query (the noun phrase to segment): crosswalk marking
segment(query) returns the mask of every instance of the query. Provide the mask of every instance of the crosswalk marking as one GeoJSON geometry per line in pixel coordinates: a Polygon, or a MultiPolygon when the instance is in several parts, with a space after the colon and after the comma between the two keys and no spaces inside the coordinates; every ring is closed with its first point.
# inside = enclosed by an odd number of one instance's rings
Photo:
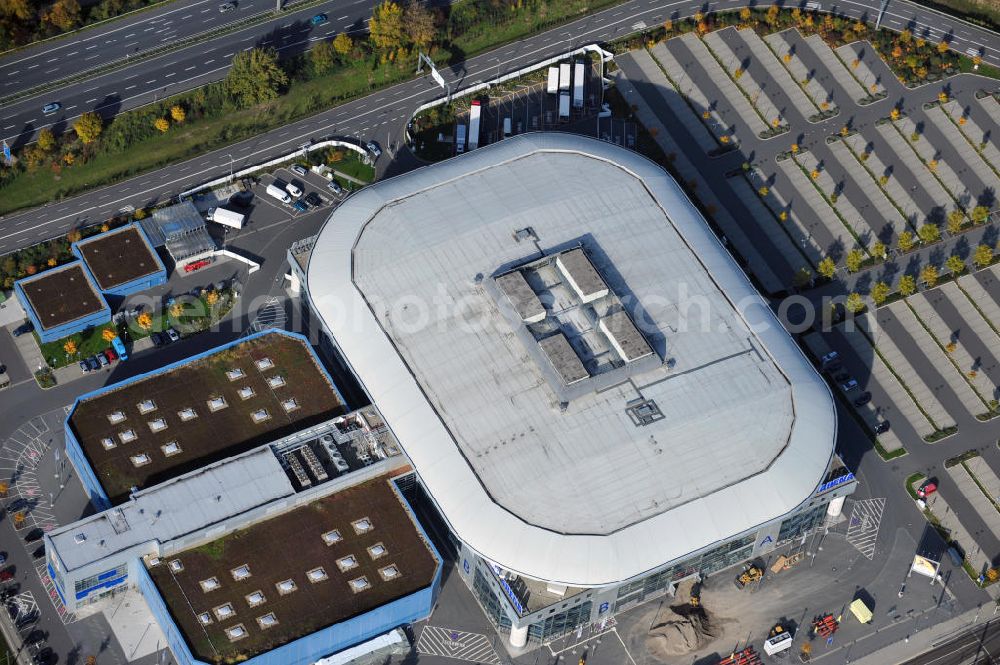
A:
{"type": "Polygon", "coordinates": [[[884,498],[857,500],[852,510],[848,525],[846,538],[862,555],[871,560],[874,556],[879,528],[886,501],[884,498]]]}
{"type": "Polygon", "coordinates": [[[448,657],[468,662],[486,665],[500,665],[500,660],[486,636],[481,634],[461,631],[432,626],[424,626],[417,641],[416,649],[418,653],[448,657]]]}
{"type": "Polygon", "coordinates": [[[286,317],[284,305],[277,297],[271,297],[258,309],[250,328],[251,332],[259,332],[266,329],[279,329],[284,327],[286,321],[286,317]]]}

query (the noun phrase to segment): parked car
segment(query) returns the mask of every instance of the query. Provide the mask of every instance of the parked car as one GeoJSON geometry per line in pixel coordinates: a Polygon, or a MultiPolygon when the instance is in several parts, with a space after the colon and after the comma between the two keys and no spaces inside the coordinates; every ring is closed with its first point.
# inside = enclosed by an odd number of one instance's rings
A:
{"type": "Polygon", "coordinates": [[[49,115],[53,114],[57,112],[62,108],[61,103],[57,102],[51,102],[46,104],[42,107],[42,111],[44,115],[49,115]]]}
{"type": "Polygon", "coordinates": [[[109,362],[112,363],[118,360],[118,356],[112,348],[104,349],[104,355],[109,362]]]}
{"type": "Polygon", "coordinates": [[[964,555],[957,546],[953,545],[948,548],[947,553],[953,564],[958,567],[962,566],[965,558],[964,555]]]}
{"type": "Polygon", "coordinates": [[[30,530],[25,537],[25,542],[30,543],[40,540],[44,535],[45,532],[40,528],[37,527],[30,530]]]}
{"type": "Polygon", "coordinates": [[[328,21],[328,16],[322,12],[318,14],[314,15],[310,21],[310,23],[314,26],[322,25],[328,21]]]}
{"type": "Polygon", "coordinates": [[[6,506],[6,510],[7,514],[13,514],[19,511],[27,509],[29,506],[28,500],[23,497],[19,497],[11,502],[6,506]]]}
{"type": "Polygon", "coordinates": [[[151,332],[150,338],[155,347],[159,347],[164,345],[169,342],[162,333],[156,332],[151,332]]]}
{"type": "Polygon", "coordinates": [[[164,332],[168,338],[170,342],[176,342],[180,340],[180,336],[175,329],[169,328],[164,332]]]}
{"type": "Polygon", "coordinates": [[[831,363],[839,357],[839,353],[835,351],[831,351],[831,352],[821,357],[821,363],[824,367],[831,363]]]}
{"type": "Polygon", "coordinates": [[[866,391],[860,395],[854,401],[854,406],[859,407],[864,406],[870,402],[872,397],[871,393],[866,391]]]}
{"type": "Polygon", "coordinates": [[[858,382],[854,379],[850,379],[845,382],[841,384],[841,388],[846,392],[850,392],[854,390],[858,387],[858,382]]]}
{"type": "Polygon", "coordinates": [[[32,553],[33,559],[42,559],[45,555],[45,547],[44,543],[40,544],[32,553]]]}
{"type": "Polygon", "coordinates": [[[300,176],[305,177],[308,173],[307,169],[303,166],[299,164],[295,164],[290,167],[290,170],[300,176]]]}
{"type": "Polygon", "coordinates": [[[303,192],[301,183],[296,181],[292,181],[286,185],[285,189],[292,198],[296,199],[302,196],[303,192]]]}
{"type": "Polygon", "coordinates": [[[227,13],[233,11],[237,9],[237,3],[231,0],[220,5],[219,8],[220,13],[227,13]]]}
{"type": "Polygon", "coordinates": [[[9,568],[5,568],[7,569],[0,570],[0,582],[8,582],[13,580],[14,576],[13,571],[9,568]]]}
{"type": "Polygon", "coordinates": [[[366,148],[373,156],[377,160],[381,154],[381,150],[378,144],[374,141],[370,141],[366,143],[366,148]]]}
{"type": "Polygon", "coordinates": [[[322,205],[322,200],[319,195],[315,192],[310,192],[304,199],[307,204],[313,207],[318,207],[322,205]]]}
{"type": "Polygon", "coordinates": [[[936,483],[931,480],[926,480],[916,491],[917,496],[921,498],[925,498],[930,495],[934,493],[937,489],[936,483]]]}
{"type": "Polygon", "coordinates": [[[293,209],[299,212],[308,212],[308,206],[305,202],[301,200],[296,200],[292,205],[293,209]]]}
{"type": "Polygon", "coordinates": [[[83,374],[84,373],[88,373],[90,370],[89,366],[84,359],[79,361],[79,366],[83,374]]]}
{"type": "Polygon", "coordinates": [[[878,423],[875,427],[875,434],[882,434],[890,430],[890,426],[889,421],[883,420],[878,423]]]}
{"type": "Polygon", "coordinates": [[[106,367],[110,365],[110,363],[106,357],[103,353],[98,353],[93,356],[97,362],[100,368],[106,367]]]}
{"type": "Polygon", "coordinates": [[[84,358],[84,362],[86,362],[91,371],[94,371],[100,369],[100,363],[94,357],[90,356],[91,357],[84,358]]]}
{"type": "Polygon", "coordinates": [[[49,665],[54,662],[54,653],[50,647],[46,647],[34,656],[33,663],[35,665],[49,665]]]}
{"type": "Polygon", "coordinates": [[[327,187],[330,191],[337,195],[341,195],[343,193],[343,189],[339,183],[335,180],[331,180],[328,184],[327,187]]]}
{"type": "Polygon", "coordinates": [[[12,336],[16,338],[24,334],[32,332],[34,329],[33,323],[29,321],[25,321],[24,323],[16,328],[12,332],[12,336]]]}

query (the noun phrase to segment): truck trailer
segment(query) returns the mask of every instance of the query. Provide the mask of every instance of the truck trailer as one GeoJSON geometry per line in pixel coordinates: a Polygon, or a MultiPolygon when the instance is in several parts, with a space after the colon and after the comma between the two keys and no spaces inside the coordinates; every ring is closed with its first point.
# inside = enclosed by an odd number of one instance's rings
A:
{"type": "Polygon", "coordinates": [[[571,80],[571,71],[569,63],[561,63],[559,67],[559,92],[567,92],[570,90],[571,80]]]}
{"type": "Polygon", "coordinates": [[[585,70],[584,63],[578,61],[574,64],[573,87],[573,107],[578,109],[584,107],[584,88],[585,70]]]}
{"type": "Polygon", "coordinates": [[[548,67],[547,93],[552,94],[557,94],[559,89],[559,68],[555,66],[548,67]]]}
{"type": "Polygon", "coordinates": [[[560,121],[568,120],[570,115],[570,96],[568,92],[561,92],[559,99],[559,117],[560,121]]]}
{"type": "Polygon", "coordinates": [[[242,229],[245,220],[245,216],[221,207],[213,208],[208,211],[208,220],[226,226],[237,229],[242,229]]]}
{"type": "Polygon", "coordinates": [[[475,150],[478,147],[480,131],[480,126],[481,104],[480,100],[476,99],[471,102],[469,127],[468,146],[469,151],[475,150]]]}
{"type": "Polygon", "coordinates": [[[464,122],[458,124],[456,130],[456,153],[458,154],[465,153],[467,128],[466,124],[464,122]]]}

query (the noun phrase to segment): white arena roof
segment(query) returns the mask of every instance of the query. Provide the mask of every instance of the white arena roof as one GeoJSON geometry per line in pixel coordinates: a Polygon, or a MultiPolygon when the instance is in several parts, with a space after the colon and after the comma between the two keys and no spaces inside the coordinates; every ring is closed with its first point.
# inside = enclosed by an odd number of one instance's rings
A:
{"type": "Polygon", "coordinates": [[[673,179],[655,164],[628,150],[575,135],[526,134],[371,186],[350,197],[332,214],[317,239],[308,268],[308,295],[349,363],[402,445],[451,528],[470,547],[502,567],[530,577],[575,586],[601,585],[628,579],[791,512],[812,496],[828,469],[836,436],[835,407],[829,390],[673,179]],[[541,323],[525,323],[493,279],[519,267],[547,310],[541,323]],[[561,333],[570,340],[590,376],[564,386],[540,349],[546,335],[561,333]],[[552,256],[581,246],[611,293],[586,294],[552,256]],[[623,360],[624,344],[647,351],[623,360]],[[614,340],[615,329],[631,338],[614,340]]]}

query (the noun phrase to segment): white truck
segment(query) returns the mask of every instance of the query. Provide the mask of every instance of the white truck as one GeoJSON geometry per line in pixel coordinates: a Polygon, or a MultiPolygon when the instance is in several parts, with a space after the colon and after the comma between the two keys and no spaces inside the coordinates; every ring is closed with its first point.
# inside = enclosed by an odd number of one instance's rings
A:
{"type": "Polygon", "coordinates": [[[568,92],[561,92],[559,98],[559,117],[560,121],[568,120],[570,115],[570,96],[568,92]]]}
{"type": "Polygon", "coordinates": [[[568,92],[571,84],[571,71],[569,63],[561,63],[559,67],[559,92],[568,92]]]}
{"type": "Polygon", "coordinates": [[[244,224],[245,216],[221,207],[209,209],[207,216],[208,220],[226,226],[237,229],[242,229],[244,224]]]}
{"type": "Polygon", "coordinates": [[[548,67],[547,89],[547,93],[552,94],[558,93],[559,85],[559,68],[555,66],[548,67]]]}
{"type": "Polygon", "coordinates": [[[266,189],[266,193],[271,196],[286,204],[291,203],[291,197],[285,189],[274,184],[269,184],[266,189]]]}
{"type": "Polygon", "coordinates": [[[476,99],[471,102],[469,127],[468,146],[469,151],[475,150],[478,146],[480,133],[480,126],[481,104],[480,100],[476,99]]]}
{"type": "Polygon", "coordinates": [[[467,128],[466,123],[462,122],[457,125],[456,132],[456,153],[460,154],[464,152],[466,147],[466,142],[467,128]]]}
{"type": "Polygon", "coordinates": [[[574,63],[573,90],[573,107],[579,109],[584,107],[584,88],[585,70],[584,63],[578,61],[574,63]]]}

